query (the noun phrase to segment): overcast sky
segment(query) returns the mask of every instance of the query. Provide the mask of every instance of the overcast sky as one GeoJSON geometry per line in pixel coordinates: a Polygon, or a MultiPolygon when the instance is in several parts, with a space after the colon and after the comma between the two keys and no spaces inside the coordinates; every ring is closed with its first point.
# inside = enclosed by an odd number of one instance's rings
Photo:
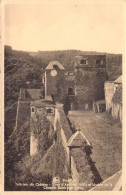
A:
{"type": "Polygon", "coordinates": [[[123,41],[122,34],[123,30],[122,9],[122,5],[114,3],[109,4],[105,3],[95,4],[87,4],[77,1],[77,3],[69,3],[63,3],[63,0],[58,3],[50,1],[50,3],[36,4],[16,4],[12,5],[8,4],[5,7],[5,44],[11,45],[13,49],[29,51],[48,50],[54,50],[75,49],[87,51],[96,51],[116,53],[122,53],[123,47],[123,41]]]}

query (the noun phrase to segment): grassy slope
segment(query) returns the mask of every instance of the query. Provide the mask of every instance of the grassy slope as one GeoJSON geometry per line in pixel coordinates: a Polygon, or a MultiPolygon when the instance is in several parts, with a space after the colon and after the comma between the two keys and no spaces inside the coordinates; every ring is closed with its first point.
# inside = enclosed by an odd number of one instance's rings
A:
{"type": "Polygon", "coordinates": [[[122,168],[122,133],[121,126],[119,123],[115,123],[115,121],[104,113],[99,113],[97,114],[90,111],[85,112],[83,111],[74,111],[74,114],[70,114],[69,117],[72,123],[76,126],[80,125],[82,131],[89,141],[93,145],[92,154],[91,156],[92,160],[96,162],[96,167],[98,170],[103,180],[104,180],[112,175],[118,171],[122,168]]]}

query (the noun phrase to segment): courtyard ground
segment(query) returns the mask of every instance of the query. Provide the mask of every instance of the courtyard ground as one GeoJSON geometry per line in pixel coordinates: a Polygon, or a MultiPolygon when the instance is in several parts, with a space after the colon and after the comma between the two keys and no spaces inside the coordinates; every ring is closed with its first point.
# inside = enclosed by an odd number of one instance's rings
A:
{"type": "Polygon", "coordinates": [[[93,147],[91,156],[92,160],[96,162],[95,165],[102,179],[104,180],[113,175],[118,171],[122,169],[122,128],[120,122],[115,121],[111,116],[106,114],[107,113],[96,113],[92,111],[70,111],[68,115],[68,117],[73,126],[74,124],[76,128],[80,127],[81,130],[93,147]]]}

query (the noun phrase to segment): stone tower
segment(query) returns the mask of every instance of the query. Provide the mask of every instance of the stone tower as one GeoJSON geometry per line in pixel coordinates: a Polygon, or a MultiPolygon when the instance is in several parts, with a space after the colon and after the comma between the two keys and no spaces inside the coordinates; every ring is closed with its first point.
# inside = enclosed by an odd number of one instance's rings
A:
{"type": "Polygon", "coordinates": [[[64,78],[64,67],[57,61],[53,61],[51,62],[50,62],[48,66],[47,66],[45,70],[45,74],[44,79],[45,79],[44,83],[45,87],[45,98],[49,97],[47,96],[52,96],[54,98],[63,94],[64,78]]]}
{"type": "Polygon", "coordinates": [[[104,83],[106,80],[106,56],[104,55],[84,55],[82,56],[75,56],[75,62],[74,66],[75,74],[75,95],[76,95],[79,106],[79,108],[85,104],[90,104],[91,106],[93,102],[102,99],[104,99],[104,83]]]}

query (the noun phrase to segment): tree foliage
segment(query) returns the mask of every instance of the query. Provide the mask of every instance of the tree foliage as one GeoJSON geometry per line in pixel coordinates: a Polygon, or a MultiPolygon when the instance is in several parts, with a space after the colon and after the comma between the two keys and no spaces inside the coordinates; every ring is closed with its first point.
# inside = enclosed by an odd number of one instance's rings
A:
{"type": "Polygon", "coordinates": [[[51,176],[47,174],[42,172],[39,174],[35,174],[34,175],[30,168],[35,166],[35,161],[41,159],[44,154],[50,146],[51,146],[53,137],[51,132],[50,127],[49,121],[44,117],[41,117],[42,121],[38,124],[42,126],[38,130],[38,126],[36,127],[36,122],[34,126],[36,134],[38,137],[40,154],[36,155],[38,156],[32,157],[30,155],[30,139],[31,127],[29,122],[24,123],[24,125],[20,127],[20,129],[15,130],[8,141],[5,145],[5,190],[34,190],[41,190],[44,188],[34,187],[24,187],[26,186],[20,187],[16,186],[16,183],[28,183],[26,184],[35,183],[51,183],[52,178],[51,177],[51,176]]]}

